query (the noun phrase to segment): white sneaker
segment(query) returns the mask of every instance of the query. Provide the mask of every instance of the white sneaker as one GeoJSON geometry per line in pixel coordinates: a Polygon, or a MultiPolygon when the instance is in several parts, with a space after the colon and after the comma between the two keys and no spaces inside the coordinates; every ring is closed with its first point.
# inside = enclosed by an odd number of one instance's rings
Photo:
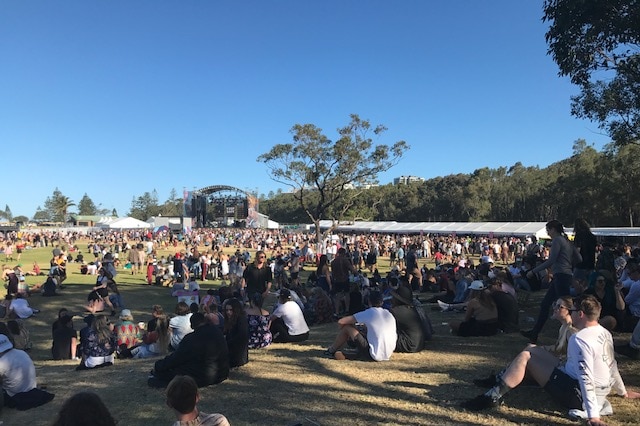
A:
{"type": "MultiPolygon", "coordinates": [[[[568,414],[571,419],[576,420],[588,420],[587,414],[585,410],[575,409],[571,409],[568,414]]],[[[600,410],[600,416],[604,416],[613,414],[613,409],[611,405],[607,399],[605,399],[600,410]]]]}
{"type": "Polygon", "coordinates": [[[437,300],[437,302],[442,311],[443,312],[447,311],[451,309],[449,304],[445,303],[440,300],[437,300]]]}

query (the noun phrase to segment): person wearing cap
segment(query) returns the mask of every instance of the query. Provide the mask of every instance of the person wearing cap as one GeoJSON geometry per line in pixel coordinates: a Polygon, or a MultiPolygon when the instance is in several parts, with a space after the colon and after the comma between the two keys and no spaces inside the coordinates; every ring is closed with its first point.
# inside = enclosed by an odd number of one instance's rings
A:
{"type": "Polygon", "coordinates": [[[422,351],[424,348],[425,336],[420,317],[413,303],[413,294],[410,288],[405,285],[400,285],[397,290],[391,290],[392,298],[392,306],[391,311],[396,321],[397,339],[395,352],[401,352],[414,353],[422,351]]]}
{"type": "Polygon", "coordinates": [[[451,321],[450,326],[452,333],[461,336],[489,336],[494,335],[499,331],[498,320],[498,313],[496,305],[489,291],[482,281],[476,280],[471,283],[470,288],[471,292],[467,304],[465,318],[462,322],[458,321],[451,321]]]}
{"type": "Polygon", "coordinates": [[[332,345],[324,353],[338,360],[353,359],[381,361],[388,361],[396,347],[397,340],[396,321],[393,315],[387,310],[382,308],[383,298],[381,292],[373,291],[369,296],[371,307],[354,315],[344,317],[338,320],[339,331],[332,345]],[[357,353],[352,353],[341,350],[349,340],[357,345],[357,353]]]}
{"type": "Polygon", "coordinates": [[[273,343],[299,342],[306,341],[309,337],[309,328],[306,322],[302,311],[296,302],[292,299],[290,290],[284,288],[279,291],[279,304],[270,316],[271,323],[270,328],[273,338],[273,343]]]}
{"type": "Polygon", "coordinates": [[[15,349],[11,339],[6,334],[0,334],[0,379],[1,385],[4,395],[4,405],[9,407],[16,408],[23,410],[36,407],[45,404],[53,399],[55,395],[37,388],[35,365],[27,353],[21,350],[15,349]]]}
{"type": "Polygon", "coordinates": [[[121,322],[120,324],[116,326],[117,342],[118,347],[120,350],[133,348],[141,343],[141,331],[139,326],[134,323],[134,319],[130,310],[128,309],[123,309],[120,314],[119,318],[121,322]]]}

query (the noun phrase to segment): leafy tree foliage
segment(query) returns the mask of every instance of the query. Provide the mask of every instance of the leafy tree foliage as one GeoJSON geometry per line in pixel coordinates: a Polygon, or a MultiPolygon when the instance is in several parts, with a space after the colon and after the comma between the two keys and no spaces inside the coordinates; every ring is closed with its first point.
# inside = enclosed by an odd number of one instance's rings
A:
{"type": "Polygon", "coordinates": [[[99,214],[98,210],[96,206],[90,197],[85,193],[82,198],[78,204],[78,215],[95,215],[99,214]]]}
{"type": "MultiPolygon", "coordinates": [[[[546,221],[556,218],[567,224],[572,224],[576,217],[586,217],[595,226],[613,226],[638,225],[640,211],[640,145],[629,145],[614,149],[610,147],[599,152],[582,140],[577,140],[571,157],[544,168],[524,166],[519,162],[509,167],[500,167],[496,169],[482,168],[468,174],[458,174],[432,178],[422,183],[376,186],[362,191],[344,216],[344,220],[409,221],[546,221]]],[[[295,203],[293,194],[279,194],[261,202],[261,211],[280,223],[307,223],[304,212],[295,203]]],[[[310,190],[309,197],[319,195],[310,190]]]]}
{"type": "Polygon", "coordinates": [[[158,216],[162,210],[158,204],[158,198],[157,191],[153,189],[152,193],[146,192],[141,196],[133,198],[130,211],[128,215],[137,219],[145,221],[152,216],[158,216]]]}
{"type": "Polygon", "coordinates": [[[14,216],[12,220],[16,223],[20,222],[25,223],[29,222],[29,218],[25,216],[21,215],[17,216],[14,216]]]}
{"type": "Polygon", "coordinates": [[[372,126],[370,122],[352,113],[348,125],[338,129],[338,140],[332,141],[314,124],[295,124],[291,130],[293,137],[292,143],[275,145],[270,151],[259,156],[258,161],[264,162],[270,170],[272,179],[290,188],[293,196],[307,216],[316,226],[318,241],[321,237],[318,224],[321,219],[339,220],[344,218],[364,190],[360,188],[377,183],[378,174],[391,168],[409,147],[403,140],[390,145],[375,145],[371,136],[380,136],[387,130],[383,125],[372,126]]]}
{"type": "Polygon", "coordinates": [[[181,216],[183,213],[183,198],[179,196],[175,188],[172,188],[168,198],[161,207],[160,212],[163,216],[181,216]]]}
{"type": "Polygon", "coordinates": [[[572,98],[572,115],[598,122],[600,127],[606,131],[619,146],[640,141],[640,0],[545,0],[543,20],[551,23],[546,36],[548,50],[559,67],[561,76],[569,76],[572,82],[580,87],[582,93],[572,98]]]}
{"type": "Polygon", "coordinates": [[[61,222],[65,222],[68,218],[69,209],[76,205],[69,197],[63,195],[61,191],[56,187],[52,195],[45,200],[44,205],[44,212],[39,214],[36,212],[41,219],[36,219],[39,220],[61,222]]]}
{"type": "Polygon", "coordinates": [[[13,218],[11,210],[8,205],[6,205],[4,211],[0,210],[0,218],[3,218],[9,221],[11,221],[13,218]]]}

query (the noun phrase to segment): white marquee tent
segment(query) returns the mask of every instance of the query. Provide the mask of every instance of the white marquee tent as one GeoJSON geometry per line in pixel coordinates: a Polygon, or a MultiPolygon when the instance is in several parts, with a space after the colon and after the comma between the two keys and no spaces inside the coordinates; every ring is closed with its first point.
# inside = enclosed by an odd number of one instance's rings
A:
{"type": "MultiPolygon", "coordinates": [[[[470,235],[519,236],[530,236],[534,235],[538,238],[548,238],[545,227],[546,222],[373,222],[340,222],[336,228],[336,232],[377,233],[414,234],[447,234],[470,235]]],[[[332,226],[333,222],[329,220],[320,221],[320,229],[327,229],[332,226]]]]}
{"type": "Polygon", "coordinates": [[[112,229],[145,229],[150,228],[153,226],[146,222],[136,219],[132,217],[125,217],[123,218],[109,218],[102,221],[98,222],[97,226],[101,228],[112,229]]]}

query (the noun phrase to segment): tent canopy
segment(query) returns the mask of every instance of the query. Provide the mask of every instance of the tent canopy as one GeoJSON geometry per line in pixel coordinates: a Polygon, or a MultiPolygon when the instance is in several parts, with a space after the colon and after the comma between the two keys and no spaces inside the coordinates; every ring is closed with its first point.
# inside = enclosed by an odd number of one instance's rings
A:
{"type": "Polygon", "coordinates": [[[100,228],[113,229],[146,229],[152,227],[149,223],[136,219],[132,217],[125,217],[102,221],[97,224],[100,228]]]}
{"type": "MultiPolygon", "coordinates": [[[[549,238],[545,229],[546,222],[363,222],[340,222],[335,230],[339,232],[380,233],[415,234],[421,233],[426,234],[448,234],[473,235],[518,236],[529,236],[534,235],[538,238],[549,238]]],[[[332,220],[321,220],[320,229],[327,229],[333,225],[332,220]]]]}

